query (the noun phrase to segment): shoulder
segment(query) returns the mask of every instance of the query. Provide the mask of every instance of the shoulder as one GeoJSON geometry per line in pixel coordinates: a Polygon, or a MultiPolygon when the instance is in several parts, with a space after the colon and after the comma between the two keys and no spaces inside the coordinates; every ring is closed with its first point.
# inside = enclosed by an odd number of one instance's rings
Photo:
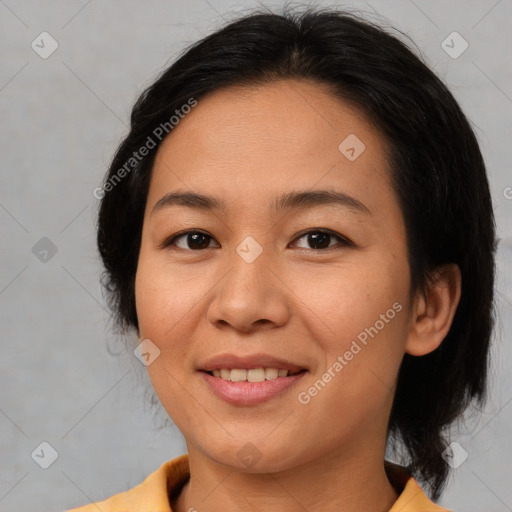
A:
{"type": "Polygon", "coordinates": [[[455,512],[451,510],[441,507],[430,500],[413,476],[408,473],[405,468],[397,464],[385,460],[385,467],[388,478],[399,494],[398,498],[389,512],[455,512]]]}
{"type": "Polygon", "coordinates": [[[154,512],[172,512],[169,503],[169,495],[175,489],[182,486],[190,476],[188,456],[185,454],[163,464],[154,472],[149,475],[142,483],[131,489],[112,496],[104,500],[68,510],[67,512],[96,512],[100,511],[105,512],[139,512],[143,510],[150,510],[154,512]]]}

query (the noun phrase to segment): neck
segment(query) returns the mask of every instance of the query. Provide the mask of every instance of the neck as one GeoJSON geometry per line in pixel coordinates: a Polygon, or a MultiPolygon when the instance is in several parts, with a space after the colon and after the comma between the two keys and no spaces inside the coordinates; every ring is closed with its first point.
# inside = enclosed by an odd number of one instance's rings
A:
{"type": "Polygon", "coordinates": [[[358,450],[342,449],[280,472],[249,473],[225,466],[207,457],[202,453],[189,447],[189,458],[191,477],[172,506],[174,512],[190,512],[205,510],[212,512],[258,511],[276,508],[282,512],[353,512],[363,510],[371,510],[377,512],[387,512],[399,497],[387,477],[384,467],[384,450],[379,451],[376,458],[375,446],[367,446],[358,450]]]}

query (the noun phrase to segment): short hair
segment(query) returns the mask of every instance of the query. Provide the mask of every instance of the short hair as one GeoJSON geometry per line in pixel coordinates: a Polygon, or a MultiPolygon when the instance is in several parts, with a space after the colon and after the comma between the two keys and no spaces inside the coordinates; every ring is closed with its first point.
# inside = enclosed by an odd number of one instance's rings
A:
{"type": "Polygon", "coordinates": [[[482,405],[486,398],[489,349],[494,323],[495,223],[485,166],[476,137],[466,117],[447,87],[409,47],[396,36],[376,24],[351,13],[333,10],[309,8],[302,12],[251,12],[233,21],[188,47],[140,96],[133,108],[129,133],[119,145],[105,179],[111,186],[102,196],[98,219],[97,243],[105,268],[101,280],[116,323],[122,331],[139,330],[135,304],[135,282],[144,213],[155,155],[163,137],[151,137],[157,146],[143,159],[133,158],[134,152],[145,145],[158,126],[168,126],[170,117],[184,105],[225,87],[262,85],[284,79],[303,79],[326,85],[335,96],[359,109],[387,142],[391,178],[405,222],[412,292],[424,291],[436,268],[446,263],[456,263],[460,268],[462,279],[461,297],[449,332],[438,348],[425,356],[403,355],[388,427],[388,437],[406,449],[407,470],[427,486],[433,499],[438,499],[446,483],[449,468],[442,455],[446,447],[446,430],[473,401],[482,405]],[[112,178],[125,169],[122,180],[113,184],[112,178]]]}

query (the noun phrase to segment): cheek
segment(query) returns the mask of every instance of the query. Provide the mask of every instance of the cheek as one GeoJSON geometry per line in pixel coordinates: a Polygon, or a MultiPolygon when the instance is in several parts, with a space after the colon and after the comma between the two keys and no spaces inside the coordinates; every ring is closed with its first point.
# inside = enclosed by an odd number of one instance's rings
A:
{"type": "Polygon", "coordinates": [[[404,327],[402,323],[395,321],[398,309],[405,310],[405,301],[408,296],[409,285],[407,273],[402,271],[402,264],[390,258],[386,260],[379,258],[367,258],[364,265],[355,258],[352,262],[309,274],[302,271],[300,278],[295,281],[294,293],[304,305],[304,312],[312,321],[311,328],[317,331],[316,338],[328,352],[342,350],[361,333],[378,322],[377,330],[389,332],[392,323],[396,334],[404,327]],[[395,302],[400,305],[392,309],[395,302]]]}
{"type": "Polygon", "coordinates": [[[407,336],[408,300],[409,282],[407,273],[400,270],[401,263],[391,258],[386,260],[378,259],[363,267],[356,264],[336,269],[330,279],[321,279],[321,283],[330,283],[328,288],[315,287],[313,277],[301,281],[302,290],[296,294],[306,297],[308,308],[318,314],[309,316],[319,319],[310,328],[322,355],[322,363],[308,381],[308,387],[301,389],[310,397],[330,410],[354,410],[354,422],[358,416],[356,409],[362,416],[374,414],[387,401],[402,359],[407,336]],[[325,388],[331,389],[324,393],[325,388]]]}
{"type": "Polygon", "coordinates": [[[167,338],[175,340],[177,336],[173,333],[180,331],[193,315],[194,311],[208,291],[208,286],[199,276],[195,277],[193,269],[186,272],[178,272],[167,263],[164,257],[147,255],[142,251],[139,260],[135,283],[136,306],[141,336],[152,339],[161,343],[167,338]]]}
{"type": "Polygon", "coordinates": [[[193,334],[192,324],[198,321],[197,314],[198,308],[194,309],[206,292],[196,278],[193,278],[171,271],[162,260],[152,255],[148,255],[142,250],[139,259],[135,282],[136,309],[139,323],[140,339],[150,339],[160,350],[159,356],[146,368],[154,389],[166,411],[180,429],[187,425],[188,408],[186,402],[188,396],[183,383],[190,343],[190,338],[193,334]]]}

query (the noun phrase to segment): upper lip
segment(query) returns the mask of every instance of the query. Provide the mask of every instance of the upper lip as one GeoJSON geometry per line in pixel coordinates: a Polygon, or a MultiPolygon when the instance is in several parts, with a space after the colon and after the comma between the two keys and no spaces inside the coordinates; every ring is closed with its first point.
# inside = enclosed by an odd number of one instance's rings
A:
{"type": "Polygon", "coordinates": [[[200,365],[199,369],[205,371],[210,371],[224,369],[241,369],[270,368],[285,369],[291,372],[298,372],[306,368],[287,361],[288,360],[278,358],[262,353],[248,356],[238,356],[234,354],[221,354],[209,359],[200,365]]]}

